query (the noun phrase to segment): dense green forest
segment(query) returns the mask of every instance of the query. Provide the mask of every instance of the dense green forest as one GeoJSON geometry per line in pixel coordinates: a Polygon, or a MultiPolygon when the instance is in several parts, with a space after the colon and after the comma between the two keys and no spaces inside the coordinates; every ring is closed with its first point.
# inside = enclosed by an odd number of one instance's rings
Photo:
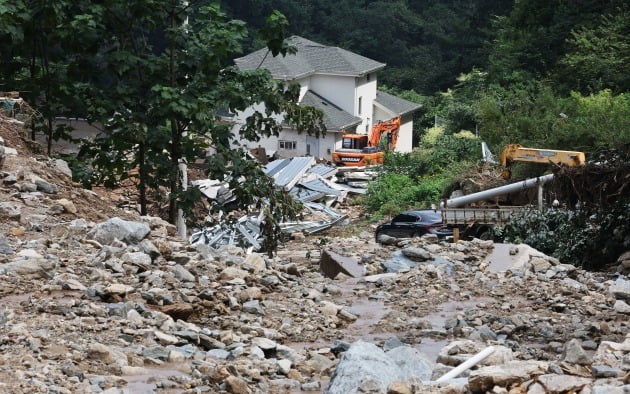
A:
{"type": "MultiPolygon", "coordinates": [[[[235,0],[221,2],[233,17],[247,21],[253,32],[273,9],[279,9],[289,19],[288,32],[325,44],[341,47],[387,64],[388,66],[379,76],[381,83],[404,90],[411,89],[423,94],[429,94],[451,87],[460,73],[469,71],[474,67],[485,67],[488,59],[488,43],[494,39],[492,24],[496,16],[507,14],[512,7],[512,1],[487,1],[452,0],[439,2],[395,0],[386,1],[354,0],[307,0],[284,0],[280,1],[235,0]]],[[[250,38],[252,47],[260,46],[252,33],[250,38]]]]}

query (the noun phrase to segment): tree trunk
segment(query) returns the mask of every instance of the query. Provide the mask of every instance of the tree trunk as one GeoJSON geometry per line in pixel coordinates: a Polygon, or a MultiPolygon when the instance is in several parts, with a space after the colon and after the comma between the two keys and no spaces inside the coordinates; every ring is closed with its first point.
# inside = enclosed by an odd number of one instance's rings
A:
{"type": "Polygon", "coordinates": [[[139,143],[139,183],[138,187],[140,196],[139,195],[140,205],[140,212],[143,216],[147,215],[147,209],[146,186],[146,178],[147,176],[146,171],[147,171],[145,163],[146,147],[144,142],[139,143]]]}

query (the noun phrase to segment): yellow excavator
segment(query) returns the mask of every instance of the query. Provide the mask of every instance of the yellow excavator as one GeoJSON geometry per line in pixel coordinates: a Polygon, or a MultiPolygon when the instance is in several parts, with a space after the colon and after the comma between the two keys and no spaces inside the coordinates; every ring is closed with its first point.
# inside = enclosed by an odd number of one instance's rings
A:
{"type": "Polygon", "coordinates": [[[502,178],[509,179],[511,175],[510,168],[511,163],[516,162],[526,162],[548,164],[552,163],[570,166],[580,166],[585,164],[585,155],[583,152],[546,149],[526,148],[518,144],[508,144],[501,153],[500,162],[505,169],[502,174],[502,178]]]}

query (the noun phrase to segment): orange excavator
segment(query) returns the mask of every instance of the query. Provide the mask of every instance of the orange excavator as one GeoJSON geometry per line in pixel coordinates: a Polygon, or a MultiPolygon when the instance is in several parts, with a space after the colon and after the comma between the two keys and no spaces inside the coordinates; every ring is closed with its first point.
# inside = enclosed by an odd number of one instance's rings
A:
{"type": "Polygon", "coordinates": [[[350,166],[363,166],[383,163],[384,157],[384,150],[391,151],[395,148],[398,138],[400,127],[400,117],[396,117],[386,121],[380,121],[374,124],[369,135],[361,134],[344,134],[342,137],[342,148],[333,152],[332,157],[333,162],[337,165],[350,166]]]}

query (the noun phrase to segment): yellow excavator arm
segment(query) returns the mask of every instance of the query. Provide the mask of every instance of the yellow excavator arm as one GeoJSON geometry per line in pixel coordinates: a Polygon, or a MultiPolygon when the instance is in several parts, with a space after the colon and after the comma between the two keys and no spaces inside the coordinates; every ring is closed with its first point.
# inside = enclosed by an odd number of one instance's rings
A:
{"type": "Polygon", "coordinates": [[[512,162],[526,162],[547,164],[551,163],[569,166],[578,166],[586,164],[584,152],[547,149],[526,148],[518,144],[510,144],[505,147],[501,154],[501,164],[505,169],[502,175],[506,179],[510,177],[510,172],[509,168],[512,162]]]}
{"type": "Polygon", "coordinates": [[[546,149],[526,148],[516,144],[510,144],[512,145],[507,145],[501,154],[501,165],[506,167],[513,162],[528,162],[548,164],[550,163],[561,164],[568,166],[576,166],[585,164],[585,154],[582,152],[546,149]]]}

